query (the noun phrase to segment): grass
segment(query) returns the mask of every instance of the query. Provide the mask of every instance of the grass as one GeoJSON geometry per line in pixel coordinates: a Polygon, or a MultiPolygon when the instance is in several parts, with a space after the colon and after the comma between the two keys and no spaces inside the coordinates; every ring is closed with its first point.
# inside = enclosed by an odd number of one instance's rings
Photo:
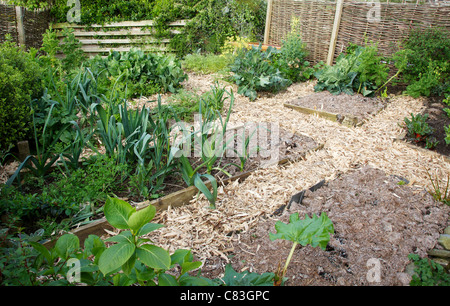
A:
{"type": "Polygon", "coordinates": [[[182,66],[184,70],[201,74],[214,74],[212,73],[226,74],[229,70],[229,66],[233,60],[231,55],[221,55],[209,54],[201,55],[203,54],[194,53],[186,56],[182,63],[182,66]]]}

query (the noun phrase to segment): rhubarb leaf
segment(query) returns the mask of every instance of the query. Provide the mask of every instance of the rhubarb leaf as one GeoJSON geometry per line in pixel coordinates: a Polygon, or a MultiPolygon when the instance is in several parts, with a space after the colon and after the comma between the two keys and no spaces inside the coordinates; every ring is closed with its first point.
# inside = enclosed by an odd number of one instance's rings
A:
{"type": "Polygon", "coordinates": [[[307,214],[304,219],[300,220],[298,212],[291,215],[288,225],[280,221],[275,224],[276,234],[269,233],[270,240],[282,239],[287,240],[301,244],[303,246],[310,245],[314,247],[320,246],[324,250],[330,239],[330,234],[334,234],[334,228],[333,224],[326,214],[327,213],[322,213],[320,217],[314,214],[311,219],[307,214]]]}

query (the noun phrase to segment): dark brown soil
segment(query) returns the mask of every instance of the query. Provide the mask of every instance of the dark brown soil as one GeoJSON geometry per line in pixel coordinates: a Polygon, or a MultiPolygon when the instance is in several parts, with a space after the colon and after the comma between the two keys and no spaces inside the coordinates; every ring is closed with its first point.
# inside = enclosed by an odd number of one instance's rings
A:
{"type": "MultiPolygon", "coordinates": [[[[258,168],[265,167],[287,160],[293,160],[301,157],[308,152],[317,148],[319,145],[314,139],[300,134],[295,134],[280,128],[276,125],[276,133],[279,136],[272,139],[272,136],[270,124],[258,126],[256,133],[253,134],[255,127],[245,128],[246,138],[250,134],[254,135],[255,142],[248,146],[249,154],[248,160],[246,160],[243,172],[254,170],[258,168]],[[276,138],[278,141],[272,141],[276,138]]],[[[226,155],[221,161],[219,165],[227,165],[231,163],[240,165],[241,160],[236,155],[235,157],[226,155]]],[[[242,147],[241,143],[244,137],[240,137],[240,133],[244,133],[244,128],[237,129],[235,141],[232,145],[239,153],[238,148],[242,147]]],[[[235,166],[228,166],[226,169],[230,175],[239,175],[240,169],[235,166]]],[[[226,178],[222,172],[219,177],[226,178]]],[[[232,150],[234,154],[238,155],[232,150]]]]}
{"type": "MultiPolygon", "coordinates": [[[[443,98],[429,98],[427,106],[423,113],[429,115],[427,122],[433,129],[434,131],[433,135],[430,137],[434,137],[438,142],[437,146],[433,150],[443,155],[450,156],[450,145],[447,145],[445,141],[446,134],[444,128],[450,125],[450,118],[443,109],[446,108],[450,108],[442,102],[443,98]]],[[[422,142],[419,146],[424,147],[422,142]]]]}
{"type": "MultiPolygon", "coordinates": [[[[408,263],[408,255],[413,252],[425,258],[427,251],[435,246],[438,236],[448,224],[449,207],[435,201],[427,191],[407,186],[403,183],[404,179],[391,175],[387,175],[382,171],[368,167],[364,167],[345,174],[326,184],[315,192],[307,191],[301,204],[293,203],[280,216],[272,215],[261,221],[256,227],[240,236],[239,241],[234,244],[234,252],[230,254],[232,267],[237,271],[247,270],[258,273],[275,272],[279,263],[283,266],[292,246],[292,242],[281,240],[270,241],[269,232],[275,233],[275,223],[279,220],[287,224],[290,214],[298,212],[301,218],[307,215],[326,213],[334,225],[335,232],[331,237],[326,250],[309,246],[297,247],[287,271],[287,286],[326,286],[343,285],[350,286],[385,285],[409,285],[410,278],[404,271],[408,263]]],[[[214,259],[214,262],[206,262],[202,271],[204,275],[216,277],[223,273],[223,259],[214,259]]]]}
{"type": "Polygon", "coordinates": [[[362,121],[370,115],[374,115],[386,106],[386,102],[379,98],[373,98],[365,97],[360,94],[349,95],[343,93],[339,95],[334,95],[327,91],[322,91],[303,97],[288,102],[289,104],[296,105],[307,108],[326,112],[338,115],[344,116],[344,117],[349,115],[358,119],[358,121],[362,121]]]}

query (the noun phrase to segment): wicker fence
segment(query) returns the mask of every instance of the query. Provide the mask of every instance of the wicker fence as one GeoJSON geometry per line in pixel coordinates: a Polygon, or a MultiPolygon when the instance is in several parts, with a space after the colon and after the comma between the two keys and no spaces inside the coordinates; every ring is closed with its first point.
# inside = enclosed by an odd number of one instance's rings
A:
{"type": "Polygon", "coordinates": [[[450,1],[418,2],[420,1],[398,3],[373,0],[367,2],[344,0],[269,0],[266,28],[265,43],[279,45],[290,30],[293,17],[299,20],[302,38],[310,53],[310,60],[314,62],[323,61],[331,64],[335,59],[345,48],[349,42],[363,44],[366,40],[377,42],[380,53],[387,56],[392,55],[398,48],[398,43],[407,37],[412,28],[439,27],[450,29],[450,1]]]}
{"type": "Polygon", "coordinates": [[[50,14],[48,10],[30,10],[20,7],[8,5],[0,1],[0,42],[4,42],[6,34],[10,34],[14,41],[29,48],[31,47],[40,48],[42,44],[42,37],[49,25],[50,19],[50,14]]]}

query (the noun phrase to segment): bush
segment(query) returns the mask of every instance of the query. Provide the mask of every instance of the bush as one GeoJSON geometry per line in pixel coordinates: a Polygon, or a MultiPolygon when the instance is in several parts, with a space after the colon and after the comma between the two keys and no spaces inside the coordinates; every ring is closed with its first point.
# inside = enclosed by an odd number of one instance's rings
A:
{"type": "MultiPolygon", "coordinates": [[[[81,10],[81,24],[100,24],[128,20],[136,20],[151,19],[151,13],[153,5],[153,0],[131,0],[127,1],[117,0],[80,0],[81,10]]],[[[54,0],[51,7],[51,14],[56,22],[67,22],[67,13],[72,8],[67,5],[67,0],[54,0]]]]}
{"type": "Polygon", "coordinates": [[[231,72],[234,72],[233,80],[238,86],[238,93],[246,96],[253,100],[257,99],[257,92],[263,91],[270,92],[278,92],[288,87],[291,83],[290,79],[286,79],[276,65],[277,56],[279,51],[274,48],[270,47],[265,51],[261,51],[261,45],[258,47],[253,47],[249,50],[245,48],[240,49],[237,54],[234,62],[231,66],[231,72]]]}
{"type": "Polygon", "coordinates": [[[340,54],[336,60],[336,64],[332,66],[328,65],[314,74],[318,81],[314,91],[320,91],[327,90],[331,93],[337,95],[341,93],[351,94],[360,93],[366,96],[370,96],[374,95],[375,91],[386,82],[389,68],[382,62],[382,58],[378,54],[378,50],[376,45],[358,46],[351,43],[345,53],[340,54]]]}
{"type": "Polygon", "coordinates": [[[209,53],[219,53],[226,40],[231,37],[240,36],[244,36],[254,41],[260,41],[263,39],[266,10],[266,2],[261,0],[199,0],[192,3],[193,13],[191,10],[192,17],[190,22],[184,27],[181,34],[177,35],[171,39],[170,46],[180,56],[199,51],[209,53]]]}
{"type": "Polygon", "coordinates": [[[285,76],[288,79],[293,82],[305,81],[311,78],[312,74],[313,76],[314,69],[310,67],[310,63],[306,59],[308,52],[304,43],[302,42],[300,34],[293,32],[288,34],[282,45],[277,63],[279,68],[285,76]]]}
{"type": "Polygon", "coordinates": [[[450,92],[449,88],[450,86],[450,65],[449,61],[450,55],[450,33],[448,30],[435,28],[428,28],[424,30],[418,29],[413,29],[407,39],[402,43],[401,48],[393,57],[396,66],[401,72],[400,81],[407,84],[406,93],[413,97],[437,95],[441,95],[446,92],[450,92]]]}
{"type": "Polygon", "coordinates": [[[99,75],[99,84],[101,93],[108,93],[117,81],[119,89],[125,90],[127,86],[127,97],[138,97],[140,94],[146,96],[158,93],[171,92],[175,92],[181,87],[181,83],[187,78],[181,67],[181,63],[174,56],[149,53],[134,48],[127,52],[121,52],[113,51],[105,58],[98,56],[91,60],[89,64],[95,75],[99,75]]]}
{"type": "Polygon", "coordinates": [[[0,45],[0,144],[0,149],[8,148],[12,143],[14,146],[17,141],[28,139],[31,130],[30,103],[33,99],[38,98],[42,93],[43,88],[41,78],[42,70],[32,55],[33,53],[28,53],[13,43],[9,37],[5,42],[0,45]]]}

